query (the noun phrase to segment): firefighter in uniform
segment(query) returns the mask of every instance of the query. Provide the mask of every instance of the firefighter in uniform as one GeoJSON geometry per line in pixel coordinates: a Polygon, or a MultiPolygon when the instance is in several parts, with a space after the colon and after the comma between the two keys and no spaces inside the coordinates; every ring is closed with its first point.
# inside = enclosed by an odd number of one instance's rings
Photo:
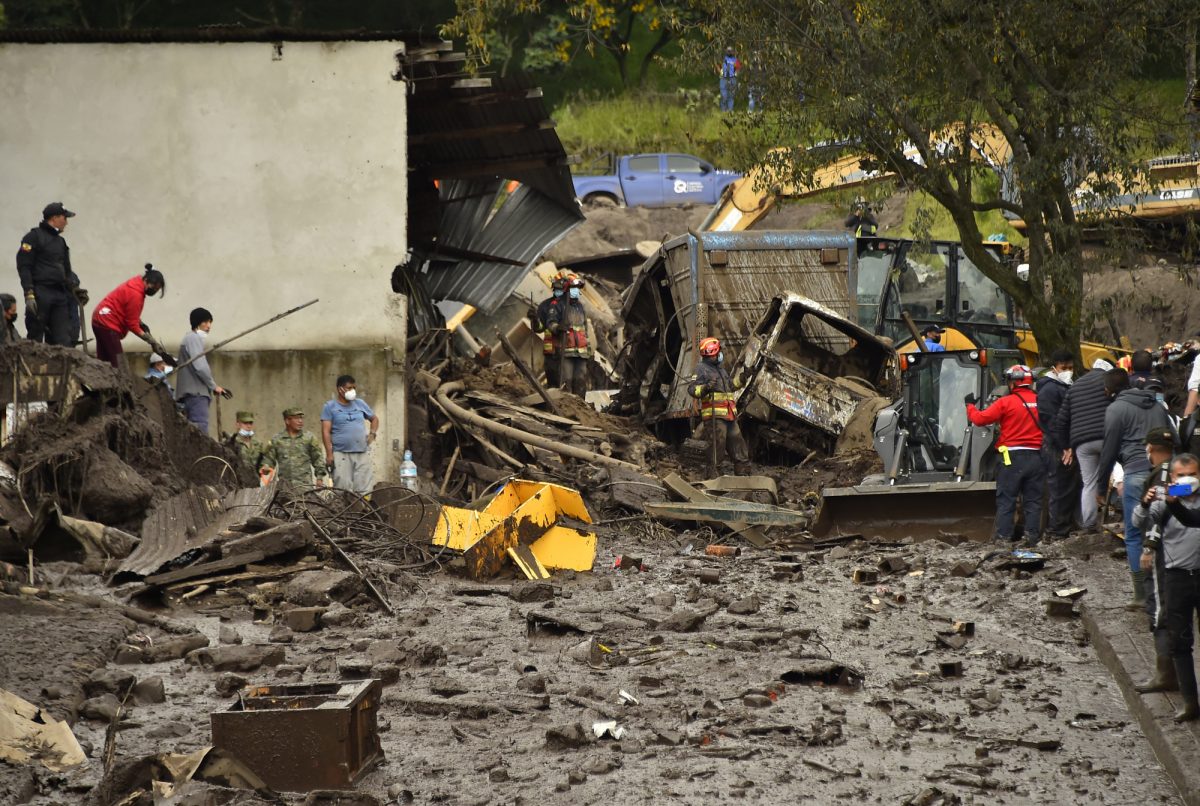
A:
{"type": "Polygon", "coordinates": [[[723,356],[719,340],[715,338],[705,338],[699,344],[701,359],[694,375],[688,381],[689,394],[700,401],[702,426],[709,429],[708,440],[715,440],[719,444],[723,441],[719,439],[723,431],[726,456],[734,463],[735,473],[744,475],[749,472],[749,460],[747,448],[736,419],[735,385],[729,373],[723,366],[723,356]]]}
{"type": "Polygon", "coordinates": [[[1013,365],[1004,374],[1011,391],[981,410],[977,408],[974,393],[965,397],[967,417],[973,426],[983,426],[998,422],[1000,427],[997,446],[1002,461],[997,473],[996,487],[997,507],[995,526],[995,539],[1004,543],[1012,540],[1018,495],[1023,501],[1025,541],[1029,547],[1039,543],[1042,499],[1045,485],[1046,467],[1041,457],[1042,431],[1038,417],[1032,370],[1026,365],[1013,365]]]}
{"type": "Polygon", "coordinates": [[[556,340],[548,326],[552,308],[561,304],[564,293],[564,277],[560,275],[554,277],[551,283],[552,295],[540,303],[536,309],[532,308],[529,313],[534,332],[542,334],[543,348],[543,364],[548,388],[558,388],[561,383],[561,355],[558,351],[556,340]]]}
{"type": "Polygon", "coordinates": [[[549,307],[547,327],[554,338],[557,350],[561,353],[561,387],[582,398],[586,395],[588,383],[588,370],[591,357],[591,348],[588,341],[589,320],[580,298],[585,281],[571,274],[564,283],[566,295],[559,303],[549,307]]]}

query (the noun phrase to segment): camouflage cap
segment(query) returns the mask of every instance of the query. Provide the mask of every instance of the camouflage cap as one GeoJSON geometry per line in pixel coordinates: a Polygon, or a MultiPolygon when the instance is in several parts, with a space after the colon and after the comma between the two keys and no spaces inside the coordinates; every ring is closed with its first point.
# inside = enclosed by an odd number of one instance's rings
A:
{"type": "Polygon", "coordinates": [[[1149,446],[1170,448],[1174,448],[1174,434],[1170,428],[1162,427],[1150,429],[1145,438],[1145,443],[1149,446]]]}
{"type": "Polygon", "coordinates": [[[289,407],[283,411],[283,417],[304,416],[304,412],[302,408],[298,407],[289,407]]]}
{"type": "Polygon", "coordinates": [[[236,420],[239,422],[253,423],[255,420],[255,416],[253,412],[245,410],[236,411],[236,420]]]}

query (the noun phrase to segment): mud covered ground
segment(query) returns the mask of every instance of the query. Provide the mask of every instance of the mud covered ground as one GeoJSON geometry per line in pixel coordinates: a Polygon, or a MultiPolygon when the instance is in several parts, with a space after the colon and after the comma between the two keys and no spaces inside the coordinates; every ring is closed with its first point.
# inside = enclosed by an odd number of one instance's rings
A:
{"type": "MultiPolygon", "coordinates": [[[[387,682],[381,716],[386,762],[363,778],[359,790],[385,803],[705,803],[733,798],[750,802],[1009,803],[1175,803],[1177,797],[1076,620],[1049,618],[1042,601],[1079,577],[1075,563],[1119,564],[1107,551],[1065,554],[1053,549],[1043,570],[1011,570],[985,546],[930,542],[882,545],[856,543],[814,553],[744,552],[734,559],[703,556],[711,532],[679,532],[640,519],[599,527],[600,544],[593,573],[557,575],[551,584],[500,579],[479,585],[445,571],[418,579],[407,598],[393,588],[396,617],[383,616],[368,604],[336,609],[336,625],[303,634],[254,615],[241,596],[212,597],[160,614],[202,631],[215,647],[230,639],[282,648],[282,663],[239,675],[250,683],[383,677],[387,682]],[[620,740],[594,738],[592,724],[608,719],[627,731],[620,740]],[[616,555],[639,557],[645,570],[614,570],[616,555]],[[877,572],[876,582],[855,583],[855,569],[877,572]],[[955,631],[955,622],[974,622],[973,635],[955,631]],[[699,581],[706,570],[720,574],[715,585],[699,581]]],[[[48,606],[1,595],[0,643],[30,650],[0,655],[0,675],[34,701],[47,696],[28,680],[44,673],[63,700],[98,661],[98,649],[130,627],[105,609],[64,608],[59,626],[47,621],[48,606]]],[[[209,743],[209,713],[233,701],[215,688],[229,676],[175,660],[151,664],[110,664],[108,669],[163,679],[166,703],[133,706],[117,735],[115,769],[155,752],[192,750],[209,743]]],[[[100,776],[106,722],[80,718],[74,729],[93,759],[88,768],[66,776],[1,768],[0,782],[17,780],[38,804],[89,802],[100,776]]],[[[47,570],[68,585],[105,595],[97,577],[78,576],[65,564],[47,570]]],[[[153,644],[173,637],[140,625],[134,639],[153,644]]],[[[243,794],[237,802],[269,802],[243,794]]]]}

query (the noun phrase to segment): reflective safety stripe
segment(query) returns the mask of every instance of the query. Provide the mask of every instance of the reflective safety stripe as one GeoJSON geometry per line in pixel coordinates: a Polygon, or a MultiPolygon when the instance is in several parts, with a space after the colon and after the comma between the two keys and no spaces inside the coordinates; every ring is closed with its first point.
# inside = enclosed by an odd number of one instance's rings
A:
{"type": "Polygon", "coordinates": [[[548,330],[543,337],[543,351],[544,355],[552,355],[556,352],[554,336],[548,330]]]}

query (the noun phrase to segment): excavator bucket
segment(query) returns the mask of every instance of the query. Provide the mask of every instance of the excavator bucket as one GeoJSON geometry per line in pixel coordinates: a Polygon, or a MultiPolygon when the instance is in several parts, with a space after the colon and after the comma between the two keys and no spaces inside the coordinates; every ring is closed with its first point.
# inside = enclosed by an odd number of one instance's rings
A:
{"type": "Polygon", "coordinates": [[[920,539],[959,535],[978,542],[992,539],[995,513],[995,482],[947,482],[907,483],[898,485],[868,484],[824,490],[818,515],[812,530],[816,536],[835,534],[860,534],[866,538],[901,539],[909,536],[920,539]]]}

